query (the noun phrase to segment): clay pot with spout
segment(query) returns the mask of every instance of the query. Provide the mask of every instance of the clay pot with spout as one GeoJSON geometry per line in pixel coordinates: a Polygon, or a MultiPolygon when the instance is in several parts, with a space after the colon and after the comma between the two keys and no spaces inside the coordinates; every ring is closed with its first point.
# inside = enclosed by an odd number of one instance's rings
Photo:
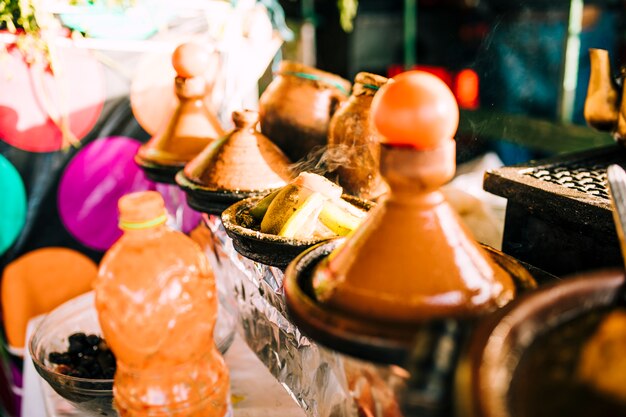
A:
{"type": "Polygon", "coordinates": [[[263,93],[259,102],[261,132],[268,137],[281,148],[290,159],[295,162],[307,156],[312,149],[326,145],[331,116],[348,97],[351,87],[350,82],[336,75],[298,63],[283,60],[280,65],[276,77],[263,93]]]}
{"type": "Polygon", "coordinates": [[[610,59],[608,51],[599,49],[590,49],[589,53],[591,64],[591,72],[586,100],[584,108],[584,115],[585,119],[589,125],[603,131],[612,131],[616,126],[618,121],[619,103],[619,93],[616,85],[611,73],[611,68],[610,59]]]}
{"type": "Polygon", "coordinates": [[[356,77],[351,96],[332,117],[330,124],[328,140],[328,151],[338,166],[330,176],[336,175],[340,185],[344,188],[344,192],[358,197],[372,200],[377,198],[387,190],[385,183],[381,179],[378,168],[380,151],[379,136],[369,118],[371,103],[378,89],[387,82],[388,78],[365,72],[360,72],[356,77]]]}

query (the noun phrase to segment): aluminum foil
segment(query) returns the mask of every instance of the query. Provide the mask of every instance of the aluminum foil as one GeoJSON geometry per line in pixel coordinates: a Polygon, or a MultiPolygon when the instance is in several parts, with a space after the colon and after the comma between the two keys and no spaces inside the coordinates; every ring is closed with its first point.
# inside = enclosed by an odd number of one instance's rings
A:
{"type": "Polygon", "coordinates": [[[221,218],[214,216],[205,216],[205,223],[211,233],[211,242],[207,253],[218,280],[226,282],[233,292],[233,300],[239,312],[239,331],[253,351],[308,415],[312,417],[328,417],[332,416],[355,417],[360,415],[383,416],[400,416],[395,393],[401,388],[408,375],[405,371],[397,367],[378,366],[351,358],[325,348],[304,336],[288,319],[282,288],[283,272],[279,269],[255,262],[240,255],[234,248],[221,223],[221,218]]]}

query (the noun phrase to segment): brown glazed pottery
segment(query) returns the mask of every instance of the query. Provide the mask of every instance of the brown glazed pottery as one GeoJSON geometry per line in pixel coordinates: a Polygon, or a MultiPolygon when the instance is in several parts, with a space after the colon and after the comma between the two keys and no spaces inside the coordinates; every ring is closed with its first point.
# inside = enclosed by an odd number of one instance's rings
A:
{"type": "Polygon", "coordinates": [[[350,82],[336,75],[297,63],[283,60],[280,64],[276,77],[265,90],[260,98],[259,105],[261,128],[262,133],[268,137],[281,148],[290,159],[295,162],[305,157],[314,148],[326,145],[330,120],[337,107],[348,98],[351,86],[350,82]]]}
{"type": "MultiPolygon", "coordinates": [[[[286,271],[284,283],[286,300],[290,319],[308,336],[330,348],[361,359],[382,363],[406,365],[419,333],[437,332],[436,327],[443,321],[430,319],[417,322],[379,320],[378,316],[372,315],[366,319],[362,317],[318,301],[314,290],[314,274],[319,265],[339,248],[346,245],[349,237],[334,240],[316,245],[298,255],[289,265],[286,271]]],[[[511,276],[520,292],[536,288],[536,283],[528,271],[515,259],[486,246],[481,246],[491,261],[497,264],[511,276]]],[[[392,275],[385,275],[381,281],[389,281],[392,275]]],[[[420,280],[420,276],[416,274],[411,279],[420,280]]],[[[467,318],[462,319],[469,322],[467,318]]]]}
{"type": "Polygon", "coordinates": [[[619,108],[619,93],[611,72],[611,65],[608,51],[599,49],[590,49],[589,53],[591,65],[591,72],[586,100],[585,99],[584,114],[585,119],[589,125],[599,130],[606,131],[613,131],[617,125],[619,108]]]}
{"type": "Polygon", "coordinates": [[[624,285],[624,270],[616,269],[587,273],[552,284],[518,298],[487,320],[482,321],[473,334],[467,352],[463,357],[457,370],[456,387],[457,416],[462,417],[538,417],[559,415],[576,417],[581,416],[592,417],[626,415],[626,405],[613,403],[608,397],[601,396],[578,381],[576,370],[580,359],[581,348],[593,333],[599,322],[613,309],[624,285]]]}
{"type": "Polygon", "coordinates": [[[438,188],[453,177],[455,169],[455,141],[447,138],[435,149],[422,150],[385,144],[381,146],[380,172],[390,187],[390,191],[382,202],[375,207],[365,221],[346,242],[318,266],[313,277],[313,283],[318,299],[329,307],[368,320],[374,319],[397,323],[415,323],[429,318],[477,315],[504,305],[515,296],[515,287],[513,281],[507,272],[494,262],[473,238],[438,188]]]}
{"type": "Polygon", "coordinates": [[[211,142],[225,134],[217,118],[205,105],[205,96],[210,93],[210,87],[203,76],[205,67],[209,60],[208,54],[202,47],[188,42],[178,47],[173,54],[172,63],[178,75],[175,80],[175,92],[179,100],[179,104],[172,117],[160,131],[138,150],[135,160],[138,165],[143,168],[149,177],[158,182],[165,182],[174,183],[174,175],[211,142]]]}
{"type": "Polygon", "coordinates": [[[222,139],[212,142],[196,157],[186,165],[176,178],[177,183],[187,192],[189,203],[202,211],[208,212],[202,201],[210,202],[216,199],[220,201],[219,208],[210,212],[218,213],[235,202],[248,197],[264,195],[285,185],[290,178],[289,166],[290,162],[280,149],[266,137],[255,129],[258,122],[258,113],[250,110],[233,112],[234,130],[222,139]]]}
{"type": "MultiPolygon", "coordinates": [[[[308,239],[302,239],[288,238],[276,235],[259,232],[260,225],[253,226],[249,225],[251,217],[249,211],[263,197],[254,197],[235,203],[222,213],[222,222],[227,233],[233,240],[233,246],[240,254],[254,261],[283,269],[303,251],[327,239],[312,238],[308,239]]],[[[368,211],[374,206],[373,202],[348,195],[343,195],[342,198],[358,208],[368,211]]]]}
{"type": "Polygon", "coordinates": [[[328,149],[331,155],[340,155],[340,164],[330,176],[336,175],[338,182],[344,189],[345,193],[368,199],[375,199],[386,192],[387,188],[378,171],[379,163],[380,147],[377,133],[369,118],[372,100],[379,88],[387,82],[388,78],[365,72],[357,73],[351,96],[331,118],[328,139],[328,149]]]}

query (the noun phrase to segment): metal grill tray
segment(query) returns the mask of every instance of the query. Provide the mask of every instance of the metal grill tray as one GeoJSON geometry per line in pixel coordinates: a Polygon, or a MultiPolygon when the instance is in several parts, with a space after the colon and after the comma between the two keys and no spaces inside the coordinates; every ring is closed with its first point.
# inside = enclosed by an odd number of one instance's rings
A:
{"type": "Polygon", "coordinates": [[[508,199],[503,245],[504,252],[554,274],[560,275],[586,269],[616,265],[620,263],[619,247],[613,221],[611,205],[606,178],[606,169],[613,163],[626,168],[626,150],[617,145],[590,150],[493,170],[486,172],[484,179],[484,190],[508,199]],[[559,261],[549,258],[561,256],[559,261]],[[565,259],[566,254],[572,261],[565,259]]]}
{"type": "Polygon", "coordinates": [[[564,155],[539,161],[532,161],[527,164],[501,168],[486,172],[484,182],[484,190],[506,198],[511,202],[522,204],[536,213],[541,213],[558,221],[577,224],[582,226],[589,225],[614,233],[612,214],[606,179],[606,170],[610,164],[617,164],[626,167],[626,151],[617,145],[579,153],[564,155]]]}

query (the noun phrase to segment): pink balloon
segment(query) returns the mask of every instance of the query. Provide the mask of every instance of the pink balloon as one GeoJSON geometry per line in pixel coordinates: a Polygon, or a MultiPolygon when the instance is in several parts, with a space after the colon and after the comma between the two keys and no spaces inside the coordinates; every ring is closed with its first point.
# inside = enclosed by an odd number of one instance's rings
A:
{"type": "Polygon", "coordinates": [[[0,66],[0,138],[20,149],[33,152],[47,152],[59,150],[63,147],[62,133],[49,114],[58,119],[60,114],[67,114],[71,131],[79,141],[93,128],[101,113],[105,97],[105,82],[102,68],[88,51],[73,47],[59,47],[54,49],[55,65],[56,71],[55,76],[41,64],[27,65],[20,51],[14,46],[9,46],[9,54],[0,66]]]}
{"type": "Polygon", "coordinates": [[[163,196],[171,218],[170,225],[188,233],[200,222],[200,214],[194,211],[187,206],[184,192],[174,185],[155,184],[147,178],[141,169],[134,163],[134,157],[140,145],[139,141],[125,137],[109,137],[98,139],[81,149],[66,167],[60,182],[57,201],[61,219],[67,230],[81,243],[97,250],[106,250],[123,234],[118,227],[118,212],[117,205],[119,198],[128,193],[146,190],[158,190],[163,196]]]}
{"type": "Polygon", "coordinates": [[[86,146],[71,160],[61,178],[58,193],[58,206],[61,219],[67,230],[81,243],[96,250],[106,250],[123,234],[118,227],[118,199],[130,192],[155,189],[154,184],[149,181],[133,159],[141,143],[136,140],[125,137],[99,138],[86,146]]]}

